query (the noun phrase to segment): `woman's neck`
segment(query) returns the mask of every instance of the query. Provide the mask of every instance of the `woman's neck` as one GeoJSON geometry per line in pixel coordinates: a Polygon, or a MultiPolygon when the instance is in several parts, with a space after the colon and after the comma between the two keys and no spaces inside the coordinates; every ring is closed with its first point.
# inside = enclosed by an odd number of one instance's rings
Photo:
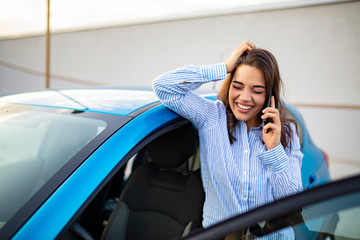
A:
{"type": "Polygon", "coordinates": [[[247,126],[247,133],[249,133],[250,129],[253,127],[257,127],[261,124],[261,120],[257,119],[259,118],[254,118],[252,119],[251,119],[245,122],[247,126]]]}

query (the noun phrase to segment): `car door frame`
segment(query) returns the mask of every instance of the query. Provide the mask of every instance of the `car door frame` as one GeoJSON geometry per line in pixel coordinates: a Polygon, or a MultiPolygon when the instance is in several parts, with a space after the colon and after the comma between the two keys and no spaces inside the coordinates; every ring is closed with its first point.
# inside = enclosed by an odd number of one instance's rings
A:
{"type": "Polygon", "coordinates": [[[340,196],[353,193],[360,191],[360,175],[359,175],[333,182],[309,189],[294,195],[290,196],[284,198],[265,205],[236,216],[211,226],[205,229],[199,229],[192,232],[187,236],[181,239],[186,240],[203,240],[220,239],[227,235],[249,227],[266,220],[279,218],[288,214],[296,211],[308,205],[318,203],[322,201],[333,199],[340,196]]]}

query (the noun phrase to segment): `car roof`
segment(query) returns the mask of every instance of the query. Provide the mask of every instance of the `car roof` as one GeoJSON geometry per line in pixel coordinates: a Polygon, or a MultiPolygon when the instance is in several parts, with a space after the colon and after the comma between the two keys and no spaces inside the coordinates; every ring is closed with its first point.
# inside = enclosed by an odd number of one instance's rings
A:
{"type": "Polygon", "coordinates": [[[1,97],[0,98],[0,102],[22,104],[47,107],[72,109],[82,111],[99,112],[126,116],[144,107],[159,101],[154,92],[147,90],[128,90],[107,88],[109,89],[77,89],[55,90],[48,90],[28,92],[13,94],[1,97]]]}

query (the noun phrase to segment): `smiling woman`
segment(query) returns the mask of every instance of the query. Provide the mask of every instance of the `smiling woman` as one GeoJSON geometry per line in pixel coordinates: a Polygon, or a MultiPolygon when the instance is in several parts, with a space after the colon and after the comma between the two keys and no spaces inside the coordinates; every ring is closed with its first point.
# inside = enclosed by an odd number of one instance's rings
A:
{"type": "MultiPolygon", "coordinates": [[[[160,75],[152,82],[155,92],[161,101],[168,107],[190,121],[197,127],[200,141],[200,155],[202,179],[206,196],[204,204],[203,217],[203,227],[207,228],[234,215],[248,211],[259,206],[298,192],[302,190],[301,177],[301,167],[303,155],[300,150],[300,144],[295,127],[282,117],[282,101],[279,96],[281,80],[276,59],[269,51],[257,48],[251,41],[245,41],[233,50],[225,62],[220,64],[197,66],[189,65],[160,75]],[[217,101],[213,102],[206,100],[193,91],[208,82],[219,81],[226,78],[220,90],[217,101]],[[269,96],[272,91],[271,103],[268,107],[265,101],[269,96]],[[261,121],[268,118],[272,120],[265,125],[261,121]]],[[[292,229],[287,228],[266,239],[294,239],[294,234],[292,229]]]]}

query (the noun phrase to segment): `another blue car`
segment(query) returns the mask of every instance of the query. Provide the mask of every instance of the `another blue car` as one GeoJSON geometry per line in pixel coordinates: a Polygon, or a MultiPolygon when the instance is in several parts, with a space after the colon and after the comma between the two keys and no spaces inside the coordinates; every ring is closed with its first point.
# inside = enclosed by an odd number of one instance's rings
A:
{"type": "MultiPolygon", "coordinates": [[[[167,108],[160,102],[152,91],[143,91],[112,89],[82,89],[80,90],[52,90],[14,94],[0,97],[0,239],[154,239],[168,239],[185,237],[195,229],[200,229],[204,194],[201,183],[197,133],[190,122],[167,108]]],[[[330,182],[328,165],[324,153],[315,146],[298,111],[292,105],[287,105],[287,116],[296,119],[304,155],[302,168],[303,186],[307,189],[330,182]]],[[[216,94],[208,94],[204,97],[215,100],[216,94]]]]}

